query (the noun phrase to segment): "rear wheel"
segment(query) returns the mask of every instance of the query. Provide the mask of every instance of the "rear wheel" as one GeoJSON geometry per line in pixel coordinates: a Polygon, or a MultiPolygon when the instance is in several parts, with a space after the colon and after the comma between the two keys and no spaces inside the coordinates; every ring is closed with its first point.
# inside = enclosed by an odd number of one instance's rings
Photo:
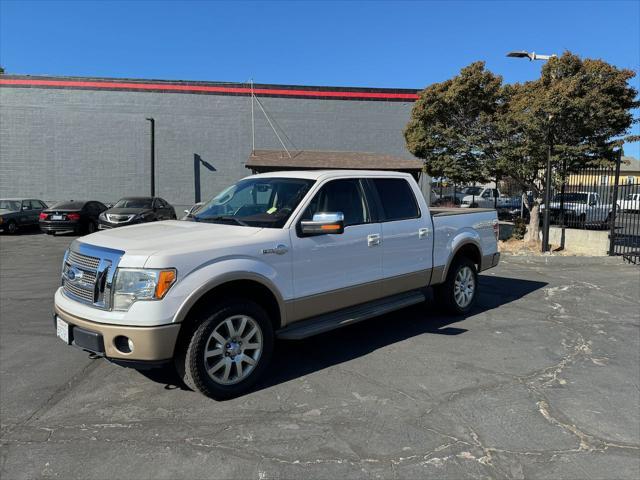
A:
{"type": "Polygon", "coordinates": [[[439,304],[447,311],[454,314],[463,314],[467,313],[472,309],[476,299],[477,289],[477,270],[475,264],[469,259],[465,257],[455,259],[448,272],[446,280],[443,284],[434,287],[434,293],[439,304]]]}
{"type": "Polygon", "coordinates": [[[264,309],[254,302],[239,299],[222,302],[212,309],[210,313],[204,315],[193,332],[187,335],[176,356],[176,369],[186,385],[212,398],[221,400],[235,397],[248,391],[260,377],[269,362],[273,350],[274,336],[272,325],[264,309]]]}

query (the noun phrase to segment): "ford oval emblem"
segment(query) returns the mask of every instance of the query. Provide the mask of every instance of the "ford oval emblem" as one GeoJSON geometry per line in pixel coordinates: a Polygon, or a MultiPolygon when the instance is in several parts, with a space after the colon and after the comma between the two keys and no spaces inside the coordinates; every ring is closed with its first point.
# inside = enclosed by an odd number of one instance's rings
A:
{"type": "Polygon", "coordinates": [[[67,279],[70,281],[78,281],[82,280],[83,274],[83,272],[79,269],[75,267],[71,266],[67,271],[67,279]]]}

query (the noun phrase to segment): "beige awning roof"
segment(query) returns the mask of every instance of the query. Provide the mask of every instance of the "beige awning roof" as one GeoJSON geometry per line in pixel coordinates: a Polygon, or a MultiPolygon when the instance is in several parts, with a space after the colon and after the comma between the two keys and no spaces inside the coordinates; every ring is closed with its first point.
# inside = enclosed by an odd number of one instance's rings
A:
{"type": "Polygon", "coordinates": [[[411,172],[418,172],[422,170],[422,161],[414,158],[404,158],[391,155],[365,152],[308,151],[291,151],[289,156],[286,151],[276,150],[256,150],[248,159],[245,166],[250,169],[259,172],[278,170],[345,169],[372,170],[389,170],[411,172]]]}

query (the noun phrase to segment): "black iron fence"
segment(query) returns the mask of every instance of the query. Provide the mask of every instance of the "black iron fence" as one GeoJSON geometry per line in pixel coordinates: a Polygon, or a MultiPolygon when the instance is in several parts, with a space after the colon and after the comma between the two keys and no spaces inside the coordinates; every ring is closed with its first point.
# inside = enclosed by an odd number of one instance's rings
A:
{"type": "MultiPolygon", "coordinates": [[[[542,222],[545,208],[549,208],[550,226],[577,229],[591,229],[608,230],[610,243],[609,254],[623,256],[627,261],[640,264],[640,178],[625,171],[620,172],[620,164],[613,167],[591,167],[564,174],[564,181],[553,187],[549,206],[542,204],[540,212],[540,222],[542,222]]],[[[431,204],[435,206],[458,207],[495,206],[500,219],[514,221],[521,217],[527,224],[530,218],[521,185],[510,178],[503,178],[494,184],[497,188],[478,187],[474,185],[457,185],[450,181],[440,179],[432,184],[431,204]],[[480,194],[488,194],[487,190],[494,190],[500,193],[499,197],[492,195],[489,202],[485,199],[469,196],[469,192],[474,191],[480,194]]],[[[530,192],[528,200],[532,200],[530,192]]]]}
{"type": "Polygon", "coordinates": [[[633,183],[629,182],[618,185],[616,195],[616,210],[613,216],[613,221],[611,226],[610,243],[610,255],[621,255],[628,261],[636,264],[640,262],[640,183],[634,181],[633,183]]]}

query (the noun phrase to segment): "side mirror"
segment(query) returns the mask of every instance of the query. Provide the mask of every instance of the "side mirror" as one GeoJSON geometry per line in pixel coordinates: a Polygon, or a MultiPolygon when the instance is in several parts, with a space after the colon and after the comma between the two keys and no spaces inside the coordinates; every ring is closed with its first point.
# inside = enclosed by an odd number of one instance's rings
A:
{"type": "Polygon", "coordinates": [[[342,212],[334,212],[330,213],[315,213],[312,221],[301,221],[301,230],[302,234],[307,236],[329,234],[342,234],[344,231],[344,216],[342,212]]]}
{"type": "Polygon", "coordinates": [[[190,212],[190,210],[186,209],[183,211],[185,214],[189,214],[190,212]]]}

